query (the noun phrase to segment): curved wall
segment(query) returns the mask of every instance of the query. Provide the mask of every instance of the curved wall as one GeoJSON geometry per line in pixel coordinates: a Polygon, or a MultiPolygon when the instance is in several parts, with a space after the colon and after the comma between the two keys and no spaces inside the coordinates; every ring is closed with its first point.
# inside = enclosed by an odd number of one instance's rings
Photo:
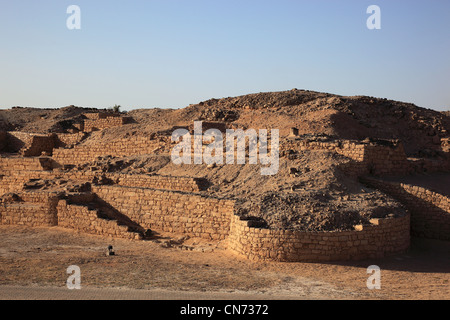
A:
{"type": "Polygon", "coordinates": [[[274,230],[249,227],[249,221],[242,220],[237,216],[233,216],[230,228],[229,243],[229,249],[252,260],[265,260],[299,262],[334,261],[343,260],[360,260],[368,258],[380,258],[390,254],[401,253],[408,249],[410,242],[410,217],[408,215],[400,218],[384,219],[371,219],[371,226],[356,226],[354,231],[336,232],[298,232],[286,230],[274,230]]]}

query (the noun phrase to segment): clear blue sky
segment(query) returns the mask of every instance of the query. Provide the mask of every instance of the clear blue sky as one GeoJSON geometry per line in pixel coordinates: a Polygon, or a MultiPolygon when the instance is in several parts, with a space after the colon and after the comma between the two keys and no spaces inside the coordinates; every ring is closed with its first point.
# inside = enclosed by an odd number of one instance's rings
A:
{"type": "Polygon", "coordinates": [[[413,0],[311,0],[307,1],[295,0],[149,0],[145,1],[61,0],[0,0],[0,109],[15,106],[56,107],[71,105],[102,108],[120,104],[126,109],[158,107],[182,107],[211,98],[227,97],[259,92],[288,90],[295,88],[349,95],[368,95],[415,103],[420,106],[439,110],[450,109],[450,0],[417,1],[413,0]],[[70,30],[66,28],[67,7],[73,4],[81,7],[81,30],[70,30]],[[366,28],[367,7],[373,4],[381,7],[381,30],[370,30],[366,28]]]}

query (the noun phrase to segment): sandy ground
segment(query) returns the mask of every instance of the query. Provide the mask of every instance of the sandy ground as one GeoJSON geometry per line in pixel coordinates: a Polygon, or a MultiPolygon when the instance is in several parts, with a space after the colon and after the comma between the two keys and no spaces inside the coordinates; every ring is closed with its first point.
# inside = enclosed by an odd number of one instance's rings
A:
{"type": "Polygon", "coordinates": [[[186,239],[182,247],[164,247],[171,239],[164,234],[156,241],[127,241],[80,234],[57,227],[49,228],[33,228],[13,226],[0,226],[0,299],[160,299],[164,300],[187,299],[201,300],[222,299],[227,300],[254,299],[295,299],[450,299],[450,242],[419,239],[413,239],[412,246],[408,253],[387,258],[346,263],[257,263],[246,260],[223,249],[224,244],[207,243],[198,239],[186,239]],[[67,268],[72,265],[80,266],[81,273],[81,290],[70,290],[66,288],[67,268]],[[366,285],[368,277],[367,266],[378,265],[381,269],[381,290],[369,290],[366,285]],[[108,245],[113,245],[116,256],[106,256],[105,252],[108,245]]]}

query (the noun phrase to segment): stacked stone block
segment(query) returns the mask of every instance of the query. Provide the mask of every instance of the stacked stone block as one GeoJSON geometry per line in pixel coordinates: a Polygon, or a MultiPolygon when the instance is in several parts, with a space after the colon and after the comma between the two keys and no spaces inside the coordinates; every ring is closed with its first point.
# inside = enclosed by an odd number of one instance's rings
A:
{"type": "Polygon", "coordinates": [[[23,132],[8,132],[7,145],[7,149],[11,152],[16,152],[21,154],[22,156],[27,157],[40,156],[44,152],[51,156],[51,154],[55,145],[55,135],[53,134],[42,135],[38,134],[34,134],[23,132]]]}
{"type": "Polygon", "coordinates": [[[74,204],[69,204],[67,200],[60,200],[57,206],[57,210],[58,226],[73,229],[85,233],[129,239],[135,239],[137,240],[142,239],[142,234],[135,232],[130,232],[128,226],[124,225],[119,225],[117,221],[103,218],[100,217],[98,209],[90,209],[87,206],[74,204]]]}
{"type": "Polygon", "coordinates": [[[228,236],[230,227],[230,218],[233,213],[234,205],[234,201],[205,197],[198,195],[180,192],[161,190],[129,187],[109,186],[94,186],[93,190],[99,198],[106,202],[138,224],[147,229],[153,229],[168,232],[180,233],[211,240],[223,240],[228,236]]]}
{"type": "Polygon", "coordinates": [[[380,258],[392,254],[403,252],[408,249],[410,243],[409,216],[392,219],[371,219],[372,225],[356,226],[354,231],[332,232],[302,232],[286,230],[260,229],[248,226],[248,222],[237,216],[232,216],[230,235],[228,240],[229,249],[252,260],[263,260],[301,262],[356,260],[370,258],[380,258]]]}
{"type": "Polygon", "coordinates": [[[53,226],[57,225],[57,211],[56,207],[60,197],[56,194],[37,192],[35,193],[26,193],[20,194],[21,201],[1,204],[0,209],[1,224],[8,225],[21,225],[33,227],[44,226],[53,226]]]}
{"type": "Polygon", "coordinates": [[[76,146],[72,149],[55,149],[53,153],[53,159],[61,165],[74,165],[86,163],[94,161],[99,157],[109,155],[113,155],[118,157],[125,156],[153,154],[162,147],[170,146],[169,142],[152,139],[149,137],[141,137],[135,136],[128,139],[118,139],[108,143],[108,142],[102,145],[80,145],[76,146]]]}
{"type": "Polygon", "coordinates": [[[448,196],[417,186],[410,185],[397,182],[389,182],[367,177],[365,177],[360,180],[369,186],[376,188],[393,197],[405,205],[411,213],[411,228],[413,236],[444,240],[450,240],[450,200],[448,196]]]}
{"type": "Polygon", "coordinates": [[[369,174],[380,176],[385,175],[398,175],[411,173],[412,169],[409,163],[401,143],[395,140],[381,140],[377,142],[352,141],[346,140],[316,141],[293,139],[288,139],[283,141],[280,147],[280,154],[288,156],[293,152],[309,150],[318,150],[334,152],[354,160],[340,167],[347,173],[351,175],[358,176],[369,174]]]}

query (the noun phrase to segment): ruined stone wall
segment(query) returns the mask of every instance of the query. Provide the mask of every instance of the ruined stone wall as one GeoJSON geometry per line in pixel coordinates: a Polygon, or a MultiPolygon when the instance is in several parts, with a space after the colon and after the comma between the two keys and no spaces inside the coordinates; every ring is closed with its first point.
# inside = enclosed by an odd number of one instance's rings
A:
{"type": "Polygon", "coordinates": [[[57,139],[56,140],[55,147],[58,148],[64,148],[71,147],[79,143],[86,137],[86,133],[82,132],[78,132],[80,133],[69,134],[71,133],[60,133],[56,134],[57,139]]]}
{"type": "MultiPolygon", "coordinates": [[[[37,180],[41,179],[45,180],[64,179],[68,181],[92,182],[100,178],[105,178],[111,181],[111,183],[121,186],[160,189],[177,191],[192,192],[199,192],[203,190],[207,187],[207,183],[206,179],[187,177],[178,177],[155,175],[139,174],[131,175],[115,173],[106,173],[91,171],[48,171],[36,170],[40,165],[36,160],[26,167],[34,170],[14,170],[20,165],[12,160],[7,162],[7,166],[1,167],[1,162],[2,158],[0,158],[0,195],[12,192],[14,193],[21,192],[25,183],[31,180],[37,180]]],[[[27,159],[27,163],[31,159],[27,159]]]]}
{"type": "Polygon", "coordinates": [[[93,191],[101,199],[146,229],[153,229],[168,232],[181,233],[196,237],[199,237],[211,240],[223,240],[228,236],[230,229],[230,222],[234,207],[234,202],[229,200],[223,200],[205,197],[193,194],[179,192],[129,187],[109,186],[94,186],[93,191]]]}
{"type": "Polygon", "coordinates": [[[40,156],[44,152],[50,155],[52,152],[55,145],[55,135],[51,134],[45,135],[28,133],[24,132],[16,132],[12,131],[7,133],[7,145],[6,149],[8,152],[19,153],[23,156],[26,157],[40,156]]]}
{"type": "Polygon", "coordinates": [[[51,158],[43,157],[25,158],[16,156],[10,157],[4,157],[0,156],[0,174],[14,174],[21,171],[44,170],[50,170],[52,167],[52,163],[51,158]]]}
{"type": "Polygon", "coordinates": [[[22,201],[0,204],[0,218],[1,224],[8,225],[22,225],[34,227],[41,226],[53,226],[57,225],[57,213],[56,206],[59,200],[58,195],[50,193],[40,192],[33,192],[31,193],[25,193],[19,194],[22,201]]]}
{"type": "Polygon", "coordinates": [[[306,262],[352,260],[357,260],[369,258],[380,258],[392,254],[403,252],[408,249],[410,243],[409,216],[392,219],[373,219],[371,226],[356,226],[354,231],[336,232],[302,232],[283,230],[260,229],[248,226],[248,221],[243,221],[237,216],[232,216],[230,235],[228,241],[229,249],[252,260],[268,260],[296,262],[306,262]]]}
{"type": "Polygon", "coordinates": [[[121,126],[129,122],[131,118],[123,117],[109,116],[104,118],[100,118],[93,120],[89,119],[84,121],[84,130],[85,132],[89,132],[101,130],[117,126],[121,126]]]}
{"type": "Polygon", "coordinates": [[[38,171],[22,171],[15,173],[7,173],[2,171],[0,175],[0,196],[6,193],[17,193],[22,191],[25,183],[33,179],[51,179],[55,176],[48,172],[38,171]]]}
{"type": "Polygon", "coordinates": [[[65,179],[85,182],[92,181],[101,177],[111,181],[111,183],[121,186],[156,189],[190,192],[199,192],[205,189],[208,183],[205,179],[189,177],[164,176],[160,175],[136,174],[131,175],[127,174],[81,171],[69,171],[67,172],[61,172],[57,174],[65,179]]]}
{"type": "Polygon", "coordinates": [[[426,173],[445,172],[449,172],[450,170],[450,156],[446,159],[436,159],[422,158],[418,159],[416,158],[412,158],[408,159],[409,162],[414,172],[419,173],[426,173]]]}
{"type": "Polygon", "coordinates": [[[204,189],[207,183],[204,179],[197,178],[181,177],[177,177],[154,175],[136,175],[114,174],[106,174],[105,177],[112,179],[119,185],[123,186],[145,188],[170,190],[177,191],[194,192],[198,192],[204,189]]]}
{"type": "Polygon", "coordinates": [[[166,145],[166,143],[147,137],[140,137],[136,136],[128,139],[119,139],[108,143],[93,145],[80,145],[76,146],[72,149],[55,149],[53,153],[53,159],[62,165],[73,165],[86,163],[94,161],[100,156],[113,155],[117,157],[126,156],[152,154],[159,149],[162,145],[166,145]]]}
{"type": "Polygon", "coordinates": [[[58,226],[73,229],[85,233],[129,239],[141,239],[140,234],[133,232],[129,232],[127,225],[119,225],[117,221],[103,218],[100,217],[98,209],[90,209],[86,206],[74,204],[69,204],[67,200],[59,200],[57,207],[57,214],[58,226]]]}
{"type": "Polygon", "coordinates": [[[414,236],[444,240],[450,240],[450,199],[446,196],[421,187],[395,182],[389,182],[366,177],[361,179],[362,182],[369,186],[380,190],[390,195],[405,205],[411,213],[411,231],[414,236]]]}
{"type": "Polygon", "coordinates": [[[379,176],[386,175],[398,175],[411,173],[412,169],[409,163],[401,143],[397,141],[363,142],[359,141],[340,140],[328,141],[317,141],[289,139],[282,142],[280,149],[280,154],[285,156],[294,155],[297,151],[314,150],[323,150],[337,153],[354,160],[340,167],[347,173],[358,176],[367,174],[371,174],[379,176]]]}

